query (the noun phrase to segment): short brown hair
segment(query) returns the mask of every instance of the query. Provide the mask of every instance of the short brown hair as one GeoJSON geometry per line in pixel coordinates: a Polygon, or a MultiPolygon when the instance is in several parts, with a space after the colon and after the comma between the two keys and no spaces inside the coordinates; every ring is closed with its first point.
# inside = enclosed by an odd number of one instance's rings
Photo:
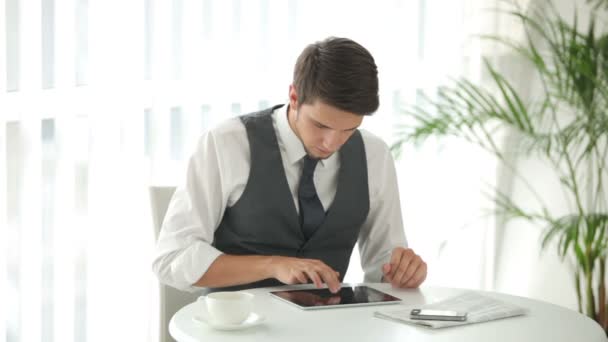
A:
{"type": "Polygon", "coordinates": [[[294,69],[293,84],[298,95],[298,106],[305,104],[312,104],[316,99],[339,109],[361,115],[369,115],[376,111],[379,105],[377,67],[373,58],[367,49],[352,40],[345,38],[331,37],[307,46],[298,58],[294,69]]]}

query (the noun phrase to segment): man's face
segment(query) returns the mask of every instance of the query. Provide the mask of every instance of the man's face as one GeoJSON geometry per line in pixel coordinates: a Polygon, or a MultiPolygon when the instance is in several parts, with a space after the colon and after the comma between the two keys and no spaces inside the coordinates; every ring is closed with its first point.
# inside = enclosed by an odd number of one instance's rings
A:
{"type": "Polygon", "coordinates": [[[297,108],[297,102],[294,107],[290,107],[290,120],[296,133],[302,142],[308,154],[314,158],[325,159],[329,157],[341,147],[361,124],[363,120],[363,116],[341,110],[318,100],[311,104],[304,104],[297,108]]]}

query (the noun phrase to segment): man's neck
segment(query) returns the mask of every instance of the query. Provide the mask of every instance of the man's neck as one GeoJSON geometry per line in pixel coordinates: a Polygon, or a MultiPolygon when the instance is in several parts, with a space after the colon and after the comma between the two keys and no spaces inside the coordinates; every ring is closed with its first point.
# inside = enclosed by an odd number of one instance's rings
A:
{"type": "Polygon", "coordinates": [[[288,104],[287,107],[286,116],[287,114],[288,123],[291,129],[297,137],[301,140],[297,129],[295,125],[296,116],[297,114],[295,109],[293,108],[288,104]]]}

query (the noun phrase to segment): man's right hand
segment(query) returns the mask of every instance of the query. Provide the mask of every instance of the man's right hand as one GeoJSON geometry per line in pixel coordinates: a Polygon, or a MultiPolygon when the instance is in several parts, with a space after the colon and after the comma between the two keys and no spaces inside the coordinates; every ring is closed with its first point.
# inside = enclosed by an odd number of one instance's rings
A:
{"type": "Polygon", "coordinates": [[[272,256],[270,263],[274,277],[285,284],[296,284],[313,282],[317,288],[321,288],[325,282],[329,289],[332,293],[337,293],[341,287],[339,277],[339,273],[321,261],[314,259],[305,259],[292,257],[272,256]]]}

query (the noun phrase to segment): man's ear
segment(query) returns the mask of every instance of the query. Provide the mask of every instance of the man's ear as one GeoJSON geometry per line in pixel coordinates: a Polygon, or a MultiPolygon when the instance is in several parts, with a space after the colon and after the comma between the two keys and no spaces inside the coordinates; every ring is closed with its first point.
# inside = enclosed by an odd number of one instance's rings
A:
{"type": "Polygon", "coordinates": [[[294,85],[292,83],[289,87],[289,102],[290,108],[297,109],[298,107],[298,97],[297,92],[294,85]]]}

